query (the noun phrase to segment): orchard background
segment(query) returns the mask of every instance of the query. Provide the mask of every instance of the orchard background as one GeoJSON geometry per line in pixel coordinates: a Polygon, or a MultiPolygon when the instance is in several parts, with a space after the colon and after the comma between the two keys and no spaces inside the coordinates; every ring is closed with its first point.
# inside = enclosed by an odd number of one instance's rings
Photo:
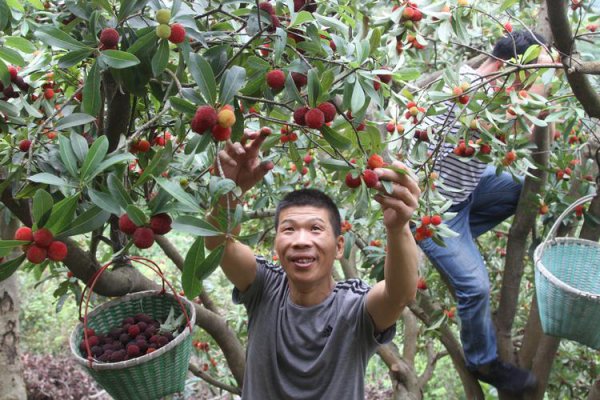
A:
{"type": "MultiPolygon", "coordinates": [[[[380,278],[385,254],[381,216],[362,174],[379,154],[385,161],[411,158],[424,191],[415,223],[422,227],[422,216],[434,221],[417,231],[416,239],[432,235],[436,241],[453,234],[442,222],[452,217],[435,189],[441,184],[431,172],[431,155],[425,152],[432,132],[423,128],[423,117],[443,112],[448,102],[455,103],[462,125],[461,138],[449,137],[466,157],[477,157],[527,179],[515,218],[478,240],[490,269],[500,356],[533,370],[541,382],[538,391],[526,398],[600,398],[596,350],[542,334],[534,295],[532,253],[559,214],[578,197],[595,191],[599,181],[598,120],[600,114],[598,24],[600,5],[595,1],[438,1],[396,2],[351,0],[306,2],[300,0],[271,2],[271,6],[250,1],[200,1],[104,0],[78,1],[0,0],[0,199],[3,205],[0,279],[0,399],[26,398],[19,348],[41,353],[67,346],[67,327],[77,323],[76,302],[83,286],[106,261],[123,254],[140,254],[172,267],[169,277],[197,304],[196,350],[190,369],[213,393],[239,394],[245,366],[245,313],[230,303],[230,287],[218,270],[219,250],[206,254],[203,239],[245,221],[241,237],[259,253],[271,257],[274,206],[284,193],[304,185],[323,189],[339,203],[344,221],[345,255],[334,271],[336,279],[359,276],[372,282],[380,278]],[[231,180],[220,178],[213,161],[225,138],[240,142],[246,131],[270,134],[261,150],[276,166],[239,207],[221,218],[219,229],[208,224],[203,216],[221,195],[238,191],[231,180]],[[539,47],[508,63],[494,78],[501,90],[492,93],[459,81],[458,68],[464,62],[476,67],[487,56],[495,40],[514,29],[533,29],[551,39],[558,64],[526,64],[537,57],[539,47]],[[51,258],[27,256],[13,234],[20,225],[49,230],[68,250],[51,258]],[[119,228],[119,218],[125,213],[136,226],[148,225],[155,214],[169,214],[173,230],[162,236],[147,230],[136,242],[119,228]],[[543,81],[551,92],[547,99],[510,88],[515,76],[543,81]],[[234,112],[220,117],[217,128],[202,125],[196,109],[205,105],[234,112]],[[298,109],[328,102],[335,107],[334,119],[326,124],[317,112],[304,120],[298,109]],[[28,308],[19,322],[20,296],[38,308],[28,308]],[[469,143],[469,134],[478,131],[483,140],[469,143]],[[557,135],[548,136],[548,123],[555,123],[557,135]],[[157,19],[160,9],[171,10],[157,19]],[[416,135],[418,146],[408,146],[416,135]]],[[[423,260],[417,301],[404,313],[395,343],[381,347],[369,366],[368,384],[388,388],[387,395],[396,399],[496,397],[492,388],[480,386],[464,367],[452,296],[437,273],[423,260]]],[[[124,262],[104,273],[96,288],[95,304],[132,292],[158,287],[150,276],[124,262]]],[[[600,198],[571,215],[558,232],[596,240],[600,235],[600,198]]]]}

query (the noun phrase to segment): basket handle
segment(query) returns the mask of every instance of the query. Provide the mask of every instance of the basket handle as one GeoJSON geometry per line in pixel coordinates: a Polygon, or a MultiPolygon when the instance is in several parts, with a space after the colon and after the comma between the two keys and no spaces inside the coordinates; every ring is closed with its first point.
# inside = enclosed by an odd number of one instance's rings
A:
{"type": "Polygon", "coordinates": [[[582,197],[577,200],[566,208],[562,213],[557,219],[550,230],[544,242],[554,239],[557,230],[565,217],[578,206],[584,203],[593,199],[596,195],[595,192],[594,194],[590,194],[582,197]]]}
{"type": "MultiPolygon", "coordinates": [[[[93,360],[91,349],[89,345],[87,328],[89,304],[93,290],[102,273],[117,260],[113,259],[104,265],[97,271],[92,276],[84,288],[81,295],[81,300],[79,306],[79,318],[83,325],[84,340],[89,362],[91,369],[93,360]],[[84,302],[84,297],[87,293],[85,300],[85,309],[82,317],[82,306],[84,302]]],[[[144,257],[134,256],[127,258],[149,268],[160,276],[162,281],[162,289],[160,294],[166,293],[165,284],[169,286],[186,319],[186,324],[191,333],[193,328],[191,325],[187,311],[184,305],[182,304],[180,296],[171,284],[165,277],[159,266],[153,261],[144,257]]]]}

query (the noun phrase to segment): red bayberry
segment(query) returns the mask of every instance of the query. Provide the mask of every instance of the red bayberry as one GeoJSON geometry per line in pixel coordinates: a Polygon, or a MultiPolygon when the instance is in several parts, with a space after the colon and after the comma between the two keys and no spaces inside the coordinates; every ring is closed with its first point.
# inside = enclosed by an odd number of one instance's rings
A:
{"type": "Polygon", "coordinates": [[[46,88],[44,91],[44,98],[48,100],[52,99],[54,97],[55,93],[55,91],[51,88],[46,88]]]}
{"type": "Polygon", "coordinates": [[[133,234],[133,242],[136,247],[143,249],[150,248],[154,243],[154,232],[149,228],[145,227],[137,228],[133,234]]]}
{"type": "Polygon", "coordinates": [[[348,187],[351,188],[355,188],[359,187],[361,183],[361,179],[360,176],[354,177],[351,172],[348,172],[345,178],[345,182],[348,187]]]}
{"type": "Polygon", "coordinates": [[[425,290],[427,289],[427,285],[426,281],[423,277],[419,277],[418,280],[417,285],[417,289],[421,290],[425,290]]]}
{"type": "Polygon", "coordinates": [[[137,230],[138,226],[131,220],[127,214],[123,214],[119,219],[119,229],[123,232],[129,235],[131,235],[137,230]]]}
{"type": "Polygon", "coordinates": [[[216,141],[224,141],[230,138],[232,132],[231,128],[225,128],[217,124],[217,125],[213,126],[211,133],[213,137],[216,141]]]}
{"type": "Polygon", "coordinates": [[[264,2],[259,3],[258,8],[266,12],[271,15],[275,13],[275,11],[272,4],[266,1],[264,2]]]}
{"type": "Polygon", "coordinates": [[[28,152],[31,146],[31,140],[25,139],[19,143],[19,148],[21,152],[28,152]]]}
{"type": "Polygon", "coordinates": [[[431,217],[431,223],[435,226],[440,225],[442,223],[442,219],[441,216],[436,214],[431,217]]]}
{"type": "Polygon", "coordinates": [[[313,108],[308,111],[305,115],[305,119],[306,125],[310,128],[316,129],[320,129],[323,125],[325,123],[325,119],[324,114],[321,110],[317,108],[313,108]]]}
{"type": "Polygon", "coordinates": [[[111,49],[115,48],[118,44],[119,40],[119,34],[117,30],[113,28],[106,28],[101,31],[100,38],[100,42],[102,43],[103,47],[107,49],[111,49]]]}
{"type": "Polygon", "coordinates": [[[179,23],[175,23],[171,25],[171,33],[168,39],[171,43],[177,44],[182,43],[185,39],[186,35],[186,31],[184,26],[179,23]]]}
{"type": "Polygon", "coordinates": [[[151,217],[150,222],[150,227],[155,234],[163,235],[167,233],[171,230],[172,219],[168,214],[164,213],[160,213],[155,215],[151,217]]]}
{"type": "Polygon", "coordinates": [[[208,130],[211,130],[217,123],[217,118],[218,114],[214,107],[207,105],[198,107],[191,124],[191,129],[195,132],[201,134],[208,130]]]}
{"type": "Polygon", "coordinates": [[[379,181],[379,177],[378,176],[374,171],[368,169],[364,171],[363,172],[363,179],[367,187],[372,188],[376,186],[379,181]]]}
{"type": "Polygon", "coordinates": [[[285,75],[283,71],[279,69],[269,71],[266,75],[266,81],[268,86],[275,90],[282,90],[285,85],[285,75]]]}
{"type": "Polygon", "coordinates": [[[380,155],[376,154],[374,154],[369,157],[367,164],[368,168],[372,169],[384,167],[385,163],[383,159],[380,155]]]}
{"type": "Polygon", "coordinates": [[[337,112],[335,106],[330,102],[325,102],[320,104],[319,104],[317,108],[323,113],[325,122],[329,122],[333,121],[335,117],[337,112]]]}
{"type": "Polygon", "coordinates": [[[14,238],[16,240],[21,240],[30,242],[33,241],[33,234],[31,228],[24,226],[19,228],[16,230],[14,238]]]}
{"type": "Polygon", "coordinates": [[[295,123],[302,126],[306,125],[305,117],[307,112],[311,109],[307,106],[303,106],[296,109],[293,114],[293,118],[295,123]]]}
{"type": "Polygon", "coordinates": [[[297,89],[299,90],[304,86],[307,84],[307,76],[304,74],[296,72],[292,72],[291,75],[292,79],[294,82],[297,89]]]}
{"type": "Polygon", "coordinates": [[[39,229],[33,233],[33,239],[36,245],[45,248],[47,248],[53,240],[53,235],[51,231],[46,228],[41,228],[39,229]]]}
{"type": "Polygon", "coordinates": [[[36,245],[31,245],[28,249],[26,254],[27,260],[34,264],[39,264],[43,262],[46,258],[47,256],[47,250],[44,248],[40,247],[36,245]]]}
{"type": "Polygon", "coordinates": [[[62,261],[66,258],[67,254],[67,248],[66,244],[61,241],[52,241],[48,248],[47,255],[51,260],[56,261],[62,261]]]}

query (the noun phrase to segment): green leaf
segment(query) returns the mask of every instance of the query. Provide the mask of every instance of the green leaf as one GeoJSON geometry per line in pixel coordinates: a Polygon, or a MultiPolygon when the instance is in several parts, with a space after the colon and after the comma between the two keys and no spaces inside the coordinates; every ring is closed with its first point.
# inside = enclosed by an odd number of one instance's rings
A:
{"type": "MultiPolygon", "coordinates": [[[[0,282],[5,280],[11,276],[19,267],[26,258],[25,254],[22,255],[14,259],[8,261],[4,263],[0,264],[0,282]]],[[[0,6],[0,30],[2,27],[1,22],[2,8],[0,6]]],[[[0,3],[2,3],[2,0],[0,0],[0,3]]]]}
{"type": "MultiPolygon", "coordinates": [[[[11,84],[11,79],[10,74],[6,65],[1,59],[0,62],[0,81],[4,87],[5,87],[11,84]]],[[[17,109],[16,115],[18,115],[18,111],[17,109]]],[[[7,103],[5,104],[9,104],[11,103],[7,103]]]]}
{"type": "Polygon", "coordinates": [[[0,240],[0,249],[4,250],[5,249],[10,249],[24,245],[28,244],[31,242],[20,240],[0,240]]]}
{"type": "Polygon", "coordinates": [[[69,183],[65,180],[55,175],[48,173],[39,173],[29,177],[28,176],[28,180],[38,183],[42,183],[61,187],[62,186],[68,186],[73,187],[73,185],[69,183]]]}
{"type": "Polygon", "coordinates": [[[85,81],[82,95],[83,97],[83,111],[91,115],[98,115],[101,104],[101,94],[100,90],[101,82],[101,75],[96,61],[95,61],[89,71],[85,81]]]}
{"type": "Polygon", "coordinates": [[[67,68],[76,65],[90,56],[94,51],[90,49],[80,49],[82,50],[72,51],[67,53],[59,59],[58,64],[59,68],[67,68]]]}
{"type": "Polygon", "coordinates": [[[119,163],[126,162],[128,163],[136,158],[131,153],[121,153],[117,154],[111,156],[100,163],[93,173],[88,177],[88,180],[91,179],[97,175],[102,172],[114,165],[119,163]]]}
{"type": "Polygon", "coordinates": [[[225,72],[221,80],[220,91],[220,100],[219,98],[221,104],[230,104],[235,96],[238,92],[244,85],[246,77],[246,70],[239,66],[233,66],[225,72]]]}
{"type": "Polygon", "coordinates": [[[71,141],[62,134],[58,136],[59,148],[59,152],[61,160],[65,166],[70,175],[75,178],[78,178],[77,160],[75,155],[71,146],[71,141]]]}
{"type": "Polygon", "coordinates": [[[39,228],[44,226],[49,216],[51,211],[54,204],[53,198],[49,193],[42,189],[38,189],[35,194],[33,198],[33,203],[32,210],[33,218],[38,227],[39,228]]]}
{"type": "Polygon", "coordinates": [[[128,215],[133,223],[139,227],[146,225],[148,222],[148,218],[144,212],[139,208],[136,206],[132,204],[131,204],[127,206],[126,211],[127,215],[128,215]]]}
{"type": "Polygon", "coordinates": [[[77,126],[83,125],[94,121],[97,119],[93,116],[85,113],[74,113],[60,120],[60,122],[56,125],[55,130],[65,130],[72,127],[77,126]]]}
{"type": "Polygon", "coordinates": [[[119,216],[122,214],[122,210],[120,206],[116,200],[109,194],[91,189],[88,189],[88,194],[92,203],[96,205],[106,211],[112,214],[119,216]]]}
{"type": "Polygon", "coordinates": [[[292,20],[292,21],[288,27],[288,29],[297,26],[301,25],[306,22],[313,21],[314,21],[314,18],[312,14],[306,11],[300,11],[299,13],[295,14],[295,15],[292,20]]]}
{"type": "Polygon", "coordinates": [[[34,36],[38,37],[43,42],[50,46],[58,47],[62,49],[75,51],[85,49],[93,50],[59,29],[48,25],[42,26],[40,25],[34,32],[34,36]]]}
{"type": "Polygon", "coordinates": [[[193,299],[201,293],[202,289],[202,281],[196,276],[198,275],[197,268],[204,262],[205,258],[204,240],[202,237],[198,237],[190,248],[185,258],[181,279],[182,287],[187,298],[193,299]]]}
{"type": "Polygon", "coordinates": [[[502,13],[511,7],[515,4],[516,4],[518,0],[505,0],[500,6],[497,11],[496,15],[502,13]]]}
{"type": "Polygon", "coordinates": [[[197,107],[190,102],[179,97],[172,96],[169,99],[170,104],[175,111],[191,115],[195,114],[197,107]]]}
{"type": "Polygon", "coordinates": [[[16,51],[12,49],[5,47],[0,47],[0,58],[11,64],[20,66],[24,66],[26,63],[22,56],[16,51]]]}
{"type": "Polygon", "coordinates": [[[74,153],[80,162],[84,161],[87,155],[88,151],[88,143],[86,139],[82,136],[76,133],[71,133],[70,137],[72,149],[74,153]]]}
{"type": "Polygon", "coordinates": [[[188,216],[184,217],[179,217],[173,222],[172,227],[176,231],[188,233],[198,236],[216,236],[224,234],[209,223],[201,219],[188,216]]]}
{"type": "Polygon", "coordinates": [[[5,0],[0,0],[0,31],[2,31],[5,29],[9,22],[12,17],[12,13],[5,0]]]}
{"type": "Polygon", "coordinates": [[[349,139],[337,132],[333,129],[326,125],[322,125],[321,132],[326,141],[333,147],[337,149],[345,149],[351,147],[352,143],[349,139]]]}
{"type": "Polygon", "coordinates": [[[45,227],[58,235],[73,219],[78,204],[80,193],[76,193],[75,195],[65,198],[54,205],[49,219],[45,227]]]}
{"type": "Polygon", "coordinates": [[[224,251],[224,245],[222,244],[216,248],[197,266],[196,271],[196,277],[201,280],[208,278],[216,269],[219,265],[221,261],[224,251]]]}
{"type": "MultiPolygon", "coordinates": [[[[9,47],[16,49],[24,53],[30,54],[36,51],[37,49],[33,43],[26,39],[22,37],[18,36],[9,36],[4,38],[4,44],[9,47]]],[[[1,10],[1,5],[0,8],[1,10]]]]}
{"type": "Polygon", "coordinates": [[[86,181],[89,177],[94,175],[98,166],[107,154],[109,144],[107,136],[101,136],[96,138],[89,151],[87,154],[80,171],[80,176],[82,181],[86,181]]]}
{"type": "Polygon", "coordinates": [[[178,201],[186,206],[195,212],[199,213],[203,211],[202,210],[193,196],[183,190],[179,184],[170,181],[164,178],[156,178],[155,181],[166,191],[178,201]]]}
{"type": "Polygon", "coordinates": [[[210,65],[201,55],[195,54],[190,54],[188,67],[191,74],[205,100],[210,104],[214,104],[216,100],[216,82],[213,70],[210,65]]]}
{"type": "Polygon", "coordinates": [[[308,78],[307,89],[309,106],[313,108],[317,106],[317,102],[321,92],[321,87],[319,82],[319,78],[316,71],[312,68],[308,73],[308,78]]]}
{"type": "Polygon", "coordinates": [[[116,69],[122,69],[131,67],[140,64],[140,60],[134,55],[130,53],[122,51],[116,50],[103,50],[97,59],[109,66],[116,69]]]}
{"type": "Polygon", "coordinates": [[[354,168],[344,161],[332,158],[328,158],[323,160],[319,160],[319,165],[324,168],[328,170],[337,171],[349,171],[353,169],[355,169],[354,168]]]}
{"type": "Polygon", "coordinates": [[[44,4],[40,1],[42,0],[27,0],[30,4],[34,6],[37,10],[43,10],[45,9],[44,4]]]}
{"type": "Polygon", "coordinates": [[[159,42],[157,50],[152,58],[151,64],[153,76],[157,77],[164,71],[168,64],[170,52],[169,48],[169,44],[168,40],[163,40],[159,42]]]}
{"type": "Polygon", "coordinates": [[[236,188],[236,183],[232,180],[227,178],[223,178],[216,176],[211,176],[209,184],[209,192],[211,196],[211,203],[214,204],[223,196],[236,188]]]}
{"type": "Polygon", "coordinates": [[[128,205],[132,204],[133,202],[128,192],[125,188],[121,180],[114,174],[110,174],[108,177],[108,188],[111,194],[123,209],[126,209],[128,205]]]}
{"type": "Polygon", "coordinates": [[[365,96],[363,88],[358,79],[356,79],[352,95],[351,102],[351,110],[353,114],[357,114],[362,108],[365,102],[365,96]]]}
{"type": "Polygon", "coordinates": [[[65,237],[73,236],[90,232],[103,226],[110,216],[111,214],[97,206],[93,206],[77,217],[68,227],[65,231],[61,232],[59,236],[64,238],[65,237]]]}
{"type": "Polygon", "coordinates": [[[171,143],[172,142],[168,141],[166,146],[155,153],[151,161],[140,176],[136,181],[134,186],[138,186],[142,184],[148,180],[152,177],[162,174],[172,160],[172,154],[171,143]]]}

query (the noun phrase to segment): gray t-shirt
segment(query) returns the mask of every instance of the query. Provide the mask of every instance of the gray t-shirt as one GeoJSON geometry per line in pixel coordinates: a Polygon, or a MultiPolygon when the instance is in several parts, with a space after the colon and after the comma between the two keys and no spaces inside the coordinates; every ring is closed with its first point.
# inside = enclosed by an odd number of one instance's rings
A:
{"type": "Polygon", "coordinates": [[[234,288],[233,301],[237,304],[245,304],[249,317],[247,359],[242,396],[243,400],[332,399],[357,400],[364,399],[364,375],[368,360],[374,353],[378,345],[390,342],[395,334],[395,325],[376,336],[374,325],[366,309],[365,300],[370,287],[361,280],[353,279],[337,283],[332,293],[320,304],[309,307],[298,306],[290,300],[286,273],[281,268],[257,256],[257,274],[255,280],[248,290],[243,293],[234,288]]]}

